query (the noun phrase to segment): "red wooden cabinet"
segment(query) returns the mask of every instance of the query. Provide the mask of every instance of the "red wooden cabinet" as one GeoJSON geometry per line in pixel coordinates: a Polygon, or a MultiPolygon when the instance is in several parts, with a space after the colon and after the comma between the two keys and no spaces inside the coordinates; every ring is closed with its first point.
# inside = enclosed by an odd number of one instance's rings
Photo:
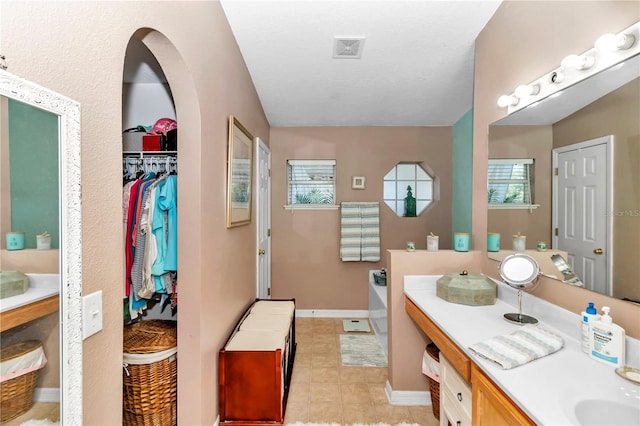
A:
{"type": "Polygon", "coordinates": [[[283,424],[296,347],[295,338],[295,311],[294,309],[287,330],[250,329],[246,330],[241,326],[250,313],[258,300],[245,311],[219,353],[219,405],[220,423],[238,425],[283,424]]]}

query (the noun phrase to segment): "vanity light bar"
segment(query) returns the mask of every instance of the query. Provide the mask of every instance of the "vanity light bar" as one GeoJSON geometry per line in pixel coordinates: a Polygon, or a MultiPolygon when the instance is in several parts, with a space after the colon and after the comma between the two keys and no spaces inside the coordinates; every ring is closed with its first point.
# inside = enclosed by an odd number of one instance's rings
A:
{"type": "Polygon", "coordinates": [[[634,56],[640,54],[640,21],[616,34],[604,34],[597,39],[593,48],[579,55],[575,54],[569,55],[563,59],[559,67],[528,84],[518,86],[512,94],[500,96],[497,103],[499,108],[508,108],[509,114],[529,106],[549,96],[557,94],[566,88],[614,65],[621,63],[634,56]]]}

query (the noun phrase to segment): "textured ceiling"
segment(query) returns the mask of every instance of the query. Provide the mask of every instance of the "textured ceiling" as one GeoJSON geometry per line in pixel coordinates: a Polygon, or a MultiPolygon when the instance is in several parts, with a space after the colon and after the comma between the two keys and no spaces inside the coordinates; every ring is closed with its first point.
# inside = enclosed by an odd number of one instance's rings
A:
{"type": "Polygon", "coordinates": [[[293,0],[283,1],[261,0],[220,0],[256,88],[270,125],[275,126],[336,126],[357,125],[424,126],[453,125],[472,107],[474,40],[498,7],[501,1],[363,0],[293,0]],[[333,59],[335,37],[365,37],[361,59],[333,59]]]}

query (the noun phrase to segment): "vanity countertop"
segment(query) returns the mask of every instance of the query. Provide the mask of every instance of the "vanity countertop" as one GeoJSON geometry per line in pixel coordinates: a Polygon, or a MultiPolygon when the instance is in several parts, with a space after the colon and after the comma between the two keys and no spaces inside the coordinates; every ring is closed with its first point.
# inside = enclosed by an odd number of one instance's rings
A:
{"type": "Polygon", "coordinates": [[[29,286],[26,292],[22,294],[5,298],[0,300],[0,311],[1,313],[27,305],[59,294],[60,283],[59,282],[59,274],[27,274],[29,281],[29,286]]]}
{"type": "MultiPolygon", "coordinates": [[[[529,294],[525,293],[522,300],[523,313],[537,317],[540,326],[558,334],[564,339],[564,347],[557,352],[512,369],[504,370],[499,366],[476,355],[468,349],[471,345],[495,336],[509,334],[518,330],[519,326],[503,319],[503,313],[517,312],[516,290],[498,281],[498,298],[495,305],[472,306],[450,303],[436,296],[436,282],[440,276],[404,276],[404,293],[489,377],[535,422],[542,425],[580,424],[574,413],[574,407],[580,400],[595,399],[612,401],[636,408],[640,407],[640,386],[617,376],[614,367],[606,365],[592,359],[581,351],[580,316],[529,294]]],[[[640,344],[638,340],[627,337],[627,365],[640,368],[640,344]]]]}

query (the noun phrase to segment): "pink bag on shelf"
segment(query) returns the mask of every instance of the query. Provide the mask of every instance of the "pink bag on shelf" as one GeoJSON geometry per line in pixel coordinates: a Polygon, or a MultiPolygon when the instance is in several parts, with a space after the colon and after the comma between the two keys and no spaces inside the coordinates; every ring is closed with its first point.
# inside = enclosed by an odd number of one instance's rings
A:
{"type": "Polygon", "coordinates": [[[175,120],[168,118],[159,118],[155,123],[151,129],[149,133],[155,134],[158,133],[162,134],[166,136],[168,131],[175,129],[177,129],[177,124],[175,120]]]}

